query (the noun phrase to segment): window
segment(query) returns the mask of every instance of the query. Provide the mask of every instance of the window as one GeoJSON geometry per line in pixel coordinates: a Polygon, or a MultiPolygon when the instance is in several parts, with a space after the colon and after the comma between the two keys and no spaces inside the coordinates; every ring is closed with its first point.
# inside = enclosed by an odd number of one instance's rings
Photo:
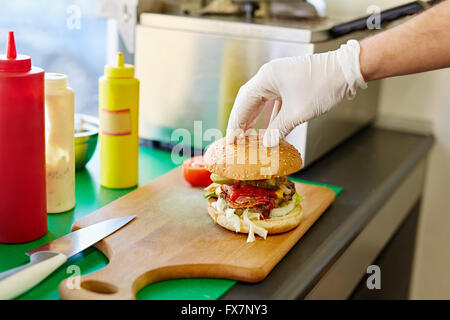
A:
{"type": "Polygon", "coordinates": [[[96,0],[0,0],[0,52],[4,53],[7,35],[7,31],[14,31],[18,53],[31,56],[33,65],[41,67],[47,72],[56,72],[68,75],[70,87],[74,89],[76,97],[76,112],[97,115],[98,97],[98,78],[102,75],[107,55],[107,21],[97,18],[96,11],[96,0]]]}

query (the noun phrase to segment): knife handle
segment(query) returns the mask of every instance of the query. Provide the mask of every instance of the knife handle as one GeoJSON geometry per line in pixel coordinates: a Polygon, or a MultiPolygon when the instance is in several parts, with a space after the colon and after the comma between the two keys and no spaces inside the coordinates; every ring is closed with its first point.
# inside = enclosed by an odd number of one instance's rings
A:
{"type": "Polygon", "coordinates": [[[32,288],[47,277],[67,261],[67,257],[63,254],[49,251],[44,251],[40,252],[37,252],[31,255],[29,263],[25,265],[0,273],[0,300],[12,299],[32,288]]]}

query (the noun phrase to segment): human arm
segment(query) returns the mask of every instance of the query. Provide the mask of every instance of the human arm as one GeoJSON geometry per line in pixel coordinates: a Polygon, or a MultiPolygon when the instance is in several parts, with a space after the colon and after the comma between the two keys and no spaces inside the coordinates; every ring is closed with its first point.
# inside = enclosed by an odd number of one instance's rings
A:
{"type": "Polygon", "coordinates": [[[361,73],[366,81],[370,81],[390,77],[422,72],[441,68],[450,67],[450,1],[447,0],[431,8],[411,19],[393,28],[362,40],[360,44],[361,49],[360,56],[361,73]]]}
{"type": "Polygon", "coordinates": [[[410,19],[405,23],[358,42],[353,39],[336,50],[324,53],[278,59],[273,60],[262,67],[254,77],[241,87],[237,96],[229,119],[227,131],[227,140],[231,142],[238,135],[252,127],[255,119],[266,105],[278,101],[281,105],[279,112],[269,124],[264,139],[265,146],[274,146],[298,125],[329,111],[344,98],[352,98],[359,88],[366,88],[366,82],[387,77],[426,71],[450,66],[450,0],[447,0],[410,19]]]}

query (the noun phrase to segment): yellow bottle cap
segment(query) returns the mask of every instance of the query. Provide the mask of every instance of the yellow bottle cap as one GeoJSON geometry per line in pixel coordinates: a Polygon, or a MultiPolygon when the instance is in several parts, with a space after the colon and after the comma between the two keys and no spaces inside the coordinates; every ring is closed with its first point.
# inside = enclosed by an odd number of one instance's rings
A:
{"type": "Polygon", "coordinates": [[[129,64],[125,64],[124,62],[124,58],[123,53],[118,52],[120,53],[117,54],[116,65],[112,66],[110,65],[106,65],[104,69],[105,74],[107,77],[118,78],[130,78],[134,77],[134,66],[129,64]]]}

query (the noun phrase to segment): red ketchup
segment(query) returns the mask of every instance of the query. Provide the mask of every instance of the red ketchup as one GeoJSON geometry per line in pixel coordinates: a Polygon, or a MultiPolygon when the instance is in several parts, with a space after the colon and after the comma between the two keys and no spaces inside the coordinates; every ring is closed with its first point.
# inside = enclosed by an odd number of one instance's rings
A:
{"type": "Polygon", "coordinates": [[[46,208],[45,136],[44,107],[44,70],[32,66],[30,57],[22,55],[17,55],[15,45],[13,32],[9,32],[6,55],[0,55],[0,243],[21,243],[34,240],[44,235],[47,231],[46,208]]]}

